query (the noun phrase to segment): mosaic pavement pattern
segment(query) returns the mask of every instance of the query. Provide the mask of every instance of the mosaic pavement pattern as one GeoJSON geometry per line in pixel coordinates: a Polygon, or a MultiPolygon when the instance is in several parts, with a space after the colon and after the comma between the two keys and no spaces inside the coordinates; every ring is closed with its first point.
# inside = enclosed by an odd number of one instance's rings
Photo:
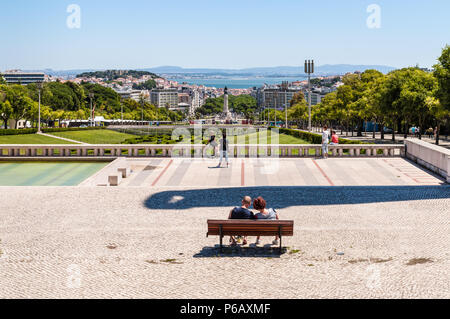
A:
{"type": "Polygon", "coordinates": [[[0,214],[0,298],[361,298],[450,298],[450,186],[403,159],[359,159],[344,161],[332,159],[327,161],[307,159],[299,161],[288,160],[276,174],[266,170],[269,163],[234,160],[230,169],[209,169],[209,163],[164,159],[133,161],[135,173],[123,186],[115,188],[97,187],[0,187],[1,207],[0,214]],[[262,196],[278,211],[282,219],[295,220],[295,237],[284,238],[284,253],[280,255],[270,244],[273,238],[263,238],[261,246],[254,246],[255,238],[250,238],[251,245],[218,252],[218,237],[206,238],[206,219],[224,219],[232,207],[238,205],[243,195],[262,196]]]}

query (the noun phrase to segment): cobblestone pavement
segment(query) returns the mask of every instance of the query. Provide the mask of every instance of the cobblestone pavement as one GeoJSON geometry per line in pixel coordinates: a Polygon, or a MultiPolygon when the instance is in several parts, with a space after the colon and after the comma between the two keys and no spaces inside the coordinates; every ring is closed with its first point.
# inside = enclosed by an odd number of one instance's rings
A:
{"type": "Polygon", "coordinates": [[[126,187],[122,188],[50,187],[0,187],[0,298],[259,298],[450,298],[450,186],[396,186],[291,187],[275,186],[259,188],[210,188],[126,187]],[[220,255],[217,249],[218,237],[205,238],[207,219],[224,219],[231,207],[238,204],[240,196],[263,194],[271,206],[277,208],[282,218],[295,220],[295,236],[284,239],[285,251],[280,257],[266,245],[273,239],[264,237],[262,247],[227,249],[220,255]]]}

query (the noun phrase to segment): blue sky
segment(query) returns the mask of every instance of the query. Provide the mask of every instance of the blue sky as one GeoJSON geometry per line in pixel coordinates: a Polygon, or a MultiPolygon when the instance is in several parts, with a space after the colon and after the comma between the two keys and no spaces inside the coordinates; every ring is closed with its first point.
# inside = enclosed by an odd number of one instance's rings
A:
{"type": "Polygon", "coordinates": [[[238,68],[269,66],[301,65],[306,58],[314,58],[318,64],[379,64],[397,67],[416,65],[427,66],[433,65],[445,44],[450,44],[450,0],[388,0],[384,1],[368,0],[323,0],[319,1],[287,0],[175,0],[168,1],[142,0],[115,1],[111,0],[4,0],[0,2],[0,70],[15,68],[30,69],[52,68],[56,70],[87,68],[103,69],[108,68],[140,68],[170,65],[189,67],[238,68]],[[69,14],[66,10],[69,4],[78,4],[81,9],[81,29],[69,29],[65,23],[69,14]],[[370,29],[365,22],[370,15],[366,11],[369,4],[378,4],[381,9],[381,29],[370,29]]]}

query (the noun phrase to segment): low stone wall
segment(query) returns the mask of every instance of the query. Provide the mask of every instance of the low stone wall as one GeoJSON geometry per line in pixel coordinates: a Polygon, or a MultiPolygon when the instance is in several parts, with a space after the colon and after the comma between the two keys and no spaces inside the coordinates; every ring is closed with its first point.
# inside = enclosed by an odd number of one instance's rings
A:
{"type": "MultiPolygon", "coordinates": [[[[136,157],[195,157],[200,158],[205,156],[205,150],[206,146],[202,145],[180,144],[173,144],[171,145],[0,145],[0,159],[27,158],[99,158],[136,157]]],[[[244,144],[230,145],[229,156],[233,157],[313,157],[322,155],[322,145],[267,145],[244,144]]],[[[374,144],[367,145],[357,144],[344,144],[340,145],[329,145],[330,157],[385,157],[404,156],[404,146],[398,144],[394,145],[374,144]]]]}
{"type": "Polygon", "coordinates": [[[425,142],[418,139],[405,139],[406,157],[412,160],[418,164],[425,167],[430,170],[446,178],[447,182],[450,183],[450,151],[442,147],[425,142]]]}
{"type": "MultiPolygon", "coordinates": [[[[169,157],[173,156],[186,157],[202,157],[205,152],[206,145],[179,144],[171,145],[0,145],[0,158],[37,158],[56,157],[60,158],[87,157],[93,158],[98,157],[115,158],[124,156],[129,157],[169,157]]],[[[230,145],[229,155],[232,157],[297,157],[322,156],[322,145],[267,145],[244,144],[230,145]]],[[[356,144],[329,145],[330,157],[374,157],[378,156],[383,157],[404,156],[404,145],[394,145],[372,144],[368,145],[356,144]]]]}

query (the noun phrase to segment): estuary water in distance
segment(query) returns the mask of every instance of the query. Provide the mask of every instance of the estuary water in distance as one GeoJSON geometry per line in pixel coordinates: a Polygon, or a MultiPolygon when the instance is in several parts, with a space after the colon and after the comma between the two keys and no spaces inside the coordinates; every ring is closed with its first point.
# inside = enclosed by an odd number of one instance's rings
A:
{"type": "Polygon", "coordinates": [[[256,87],[261,87],[265,84],[273,85],[274,84],[280,84],[284,81],[294,82],[295,81],[301,81],[305,80],[305,77],[300,76],[298,77],[235,77],[213,78],[181,78],[177,77],[171,78],[167,78],[173,81],[177,81],[179,83],[186,83],[190,85],[203,85],[207,87],[211,87],[222,88],[226,86],[231,89],[244,89],[256,87]]]}

